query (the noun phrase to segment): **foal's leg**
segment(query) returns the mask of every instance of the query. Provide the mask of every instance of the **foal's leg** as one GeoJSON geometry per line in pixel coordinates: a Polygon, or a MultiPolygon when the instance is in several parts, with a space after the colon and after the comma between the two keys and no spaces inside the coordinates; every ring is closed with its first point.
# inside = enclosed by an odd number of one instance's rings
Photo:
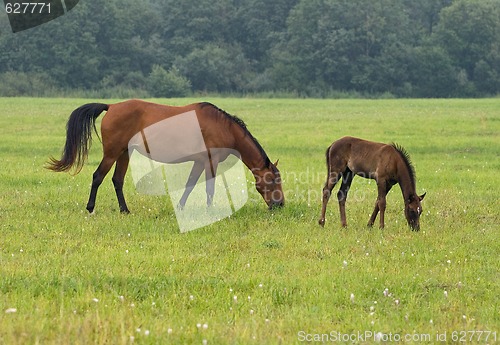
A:
{"type": "Polygon", "coordinates": [[[325,217],[327,205],[333,189],[338,181],[340,177],[339,173],[335,171],[331,171],[333,170],[329,165],[328,169],[329,169],[327,180],[325,183],[323,190],[322,206],[321,217],[318,222],[320,226],[324,226],[325,222],[325,217]]]}
{"type": "Polygon", "coordinates": [[[116,159],[105,156],[94,173],[93,178],[90,195],[89,198],[86,209],[92,214],[94,210],[96,197],[98,189],[107,173],[108,173],[114,163],[116,159]]]}
{"type": "Polygon", "coordinates": [[[380,220],[379,218],[380,223],[379,228],[383,229],[385,225],[385,221],[384,216],[385,218],[386,200],[386,196],[390,189],[391,189],[392,185],[388,184],[384,181],[382,182],[377,182],[378,190],[378,195],[374,210],[368,223],[368,227],[372,227],[374,223],[378,213],[380,210],[380,220]]]}
{"type": "Polygon", "coordinates": [[[374,223],[376,218],[379,211],[378,199],[377,197],[377,201],[376,199],[374,210],[367,225],[368,227],[372,227],[374,223]]]}
{"type": "Polygon", "coordinates": [[[385,220],[386,200],[386,196],[392,187],[392,185],[388,183],[387,182],[383,188],[382,187],[383,192],[380,204],[379,203],[380,215],[380,226],[379,224],[380,229],[383,229],[385,225],[385,220]]]}
{"type": "Polygon", "coordinates": [[[178,209],[182,210],[184,207],[186,203],[188,197],[194,188],[201,175],[201,174],[205,168],[204,162],[202,161],[195,161],[187,181],[186,183],[185,190],[177,206],[178,209]]]}
{"type": "Polygon", "coordinates": [[[116,162],[115,170],[113,175],[112,182],[113,182],[121,213],[130,213],[130,212],[126,204],[125,199],[123,193],[123,187],[125,174],[126,174],[129,162],[129,157],[128,150],[125,150],[120,156],[116,162]]]}
{"type": "Polygon", "coordinates": [[[347,227],[345,207],[347,196],[349,189],[354,177],[354,175],[350,169],[346,167],[346,169],[342,175],[342,183],[337,195],[339,206],[341,221],[343,227],[347,227]]]}

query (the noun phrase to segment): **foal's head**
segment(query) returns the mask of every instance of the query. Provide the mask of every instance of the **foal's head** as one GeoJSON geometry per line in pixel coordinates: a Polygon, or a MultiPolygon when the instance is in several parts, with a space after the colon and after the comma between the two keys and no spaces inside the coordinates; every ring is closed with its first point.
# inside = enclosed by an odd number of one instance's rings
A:
{"type": "Polygon", "coordinates": [[[276,164],[270,163],[266,168],[253,171],[256,178],[256,187],[257,191],[261,194],[269,208],[279,207],[284,206],[284,194],[282,190],[281,179],[280,173],[277,167],[278,162],[274,163],[276,164]]]}
{"type": "Polygon", "coordinates": [[[422,213],[422,209],[421,202],[425,197],[426,193],[422,194],[424,195],[419,196],[415,194],[411,195],[405,202],[405,215],[408,223],[412,230],[419,231],[420,229],[419,218],[422,213]]]}

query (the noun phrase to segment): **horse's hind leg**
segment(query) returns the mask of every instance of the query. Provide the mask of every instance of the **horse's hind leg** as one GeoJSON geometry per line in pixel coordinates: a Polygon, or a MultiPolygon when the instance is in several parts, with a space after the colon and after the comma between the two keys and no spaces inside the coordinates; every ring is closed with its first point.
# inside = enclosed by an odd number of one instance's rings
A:
{"type": "Polygon", "coordinates": [[[338,181],[341,175],[337,172],[332,170],[332,169],[329,165],[328,170],[329,170],[327,180],[323,189],[322,204],[321,218],[318,220],[319,225],[324,226],[325,222],[325,217],[327,205],[333,189],[338,181]]]}
{"type": "Polygon", "coordinates": [[[379,208],[378,197],[377,200],[376,199],[374,210],[371,216],[367,225],[368,227],[372,227],[376,219],[377,215],[379,211],[379,208]]]}
{"type": "Polygon", "coordinates": [[[129,163],[129,157],[128,150],[125,150],[120,156],[116,162],[115,170],[113,176],[112,180],[115,190],[119,205],[120,211],[122,213],[130,213],[125,200],[123,192],[124,179],[129,163]]]}
{"type": "Polygon", "coordinates": [[[337,198],[338,198],[341,223],[343,227],[347,227],[346,214],[345,207],[347,196],[349,190],[354,177],[354,175],[350,169],[346,167],[346,170],[342,174],[342,183],[340,188],[337,194],[337,198]]]}
{"type": "Polygon", "coordinates": [[[98,189],[107,173],[108,173],[115,161],[115,159],[111,158],[105,156],[94,173],[93,175],[93,179],[89,198],[86,209],[92,214],[94,210],[96,197],[98,189]]]}

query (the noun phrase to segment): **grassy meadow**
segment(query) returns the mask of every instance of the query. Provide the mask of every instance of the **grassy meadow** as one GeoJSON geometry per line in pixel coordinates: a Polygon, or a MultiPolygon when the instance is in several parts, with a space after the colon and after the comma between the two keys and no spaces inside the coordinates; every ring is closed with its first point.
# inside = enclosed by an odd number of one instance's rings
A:
{"type": "MultiPolygon", "coordinates": [[[[72,110],[85,103],[97,101],[111,103],[118,100],[0,98],[0,344],[265,344],[402,342],[409,343],[500,342],[500,198],[500,99],[459,100],[331,100],[203,98],[243,119],[273,161],[279,159],[287,205],[282,209],[269,211],[252,185],[252,177],[248,173],[249,202],[232,216],[203,228],[180,234],[169,197],[136,194],[130,175],[126,175],[125,192],[131,215],[120,214],[109,174],[98,192],[95,215],[90,216],[85,209],[93,173],[101,159],[101,145],[96,136],[87,163],[79,175],[50,172],[42,167],[50,155],[59,157],[65,141],[65,124],[72,110]],[[406,226],[400,189],[396,185],[388,195],[385,230],[365,227],[377,196],[375,182],[355,177],[347,203],[348,229],[341,229],[336,198],[330,200],[325,228],[318,226],[321,204],[321,190],[326,177],[325,150],[332,142],[345,134],[404,146],[410,154],[417,173],[417,193],[428,192],[422,204],[421,232],[413,232],[406,226]]],[[[200,99],[156,99],[159,103],[183,105],[200,99]]]]}

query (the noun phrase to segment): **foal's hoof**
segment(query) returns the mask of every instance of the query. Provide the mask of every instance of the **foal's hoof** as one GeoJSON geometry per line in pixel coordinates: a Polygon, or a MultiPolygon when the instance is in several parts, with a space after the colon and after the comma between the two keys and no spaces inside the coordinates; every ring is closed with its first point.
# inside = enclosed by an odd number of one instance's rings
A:
{"type": "Polygon", "coordinates": [[[318,224],[322,227],[324,227],[325,221],[325,219],[320,219],[318,222],[318,224]]]}
{"type": "Polygon", "coordinates": [[[128,209],[124,209],[119,211],[121,212],[119,213],[124,214],[130,214],[130,211],[128,209]]]}
{"type": "Polygon", "coordinates": [[[177,210],[182,211],[184,209],[184,205],[181,205],[180,203],[178,204],[177,205],[177,210]]]}

